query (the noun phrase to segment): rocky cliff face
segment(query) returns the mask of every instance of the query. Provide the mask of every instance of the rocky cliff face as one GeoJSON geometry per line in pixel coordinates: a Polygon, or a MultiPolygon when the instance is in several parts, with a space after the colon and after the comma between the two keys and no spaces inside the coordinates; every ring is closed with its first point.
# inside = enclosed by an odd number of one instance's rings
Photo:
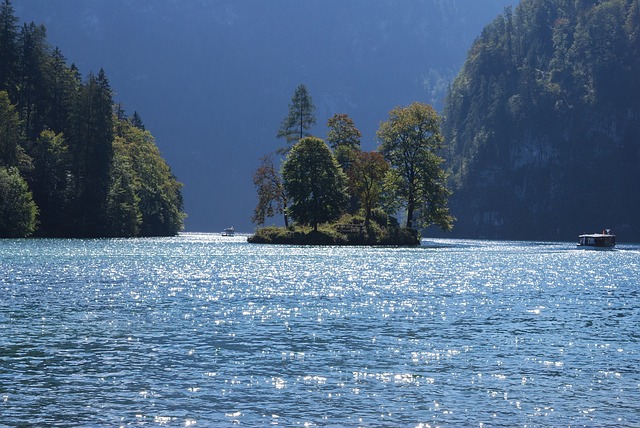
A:
{"type": "Polygon", "coordinates": [[[615,0],[579,7],[574,2],[559,0],[544,2],[524,0],[513,13],[508,11],[485,29],[474,45],[462,71],[455,82],[447,100],[445,134],[452,147],[447,154],[455,190],[450,209],[457,218],[454,235],[480,238],[572,240],[581,232],[612,228],[625,241],[640,241],[640,192],[636,189],[640,181],[640,55],[639,38],[640,2],[633,0],[615,0]],[[609,50],[605,59],[601,54],[606,46],[609,50]]]}

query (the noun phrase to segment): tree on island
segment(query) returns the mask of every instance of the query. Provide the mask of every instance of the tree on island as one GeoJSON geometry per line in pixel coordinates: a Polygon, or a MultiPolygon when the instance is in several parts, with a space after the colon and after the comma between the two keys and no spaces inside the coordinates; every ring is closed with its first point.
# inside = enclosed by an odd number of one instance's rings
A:
{"type": "Polygon", "coordinates": [[[292,98],[288,114],[283,120],[277,134],[277,138],[284,138],[288,145],[277,150],[279,154],[287,154],[291,148],[291,145],[305,137],[310,136],[309,131],[316,122],[315,113],[315,107],[305,85],[301,84],[296,89],[292,98]]]}
{"type": "Polygon", "coordinates": [[[348,201],[347,184],[347,178],[329,148],[322,139],[314,137],[305,137],[292,147],[283,166],[282,172],[284,188],[291,202],[288,211],[292,218],[299,223],[311,225],[317,233],[319,223],[330,222],[338,219],[345,209],[348,201]]]}
{"type": "Polygon", "coordinates": [[[453,227],[454,218],[450,215],[447,204],[450,193],[446,186],[446,172],[440,167],[444,160],[436,154],[443,149],[443,138],[440,132],[440,118],[432,106],[416,102],[407,107],[396,107],[390,111],[388,120],[380,125],[377,135],[381,142],[380,151],[392,166],[392,179],[394,192],[397,199],[407,210],[406,228],[414,228],[414,219],[422,228],[434,224],[447,231],[453,227]]]}
{"type": "Polygon", "coordinates": [[[437,152],[443,149],[443,138],[440,133],[440,118],[431,106],[415,103],[405,108],[395,108],[390,112],[388,121],[381,124],[377,134],[381,144],[378,152],[363,152],[360,147],[361,134],[347,114],[335,114],[328,120],[327,143],[317,137],[305,136],[304,121],[299,120],[304,105],[312,106],[305,87],[300,84],[290,106],[290,114],[283,122],[278,136],[287,138],[289,143],[300,137],[299,141],[289,149],[280,149],[277,153],[288,153],[280,174],[275,169],[271,155],[264,156],[253,178],[259,196],[252,220],[258,226],[263,225],[266,218],[278,213],[285,213],[285,228],[271,227],[258,229],[248,242],[263,243],[364,245],[420,245],[419,234],[413,226],[424,227],[435,224],[446,230],[451,230],[454,219],[449,213],[447,204],[450,193],[446,186],[447,177],[437,152]],[[407,210],[406,228],[401,227],[394,216],[404,206],[407,210]],[[293,219],[293,227],[289,227],[287,213],[293,219]],[[313,227],[313,233],[305,232],[306,226],[313,227]]]}
{"type": "Polygon", "coordinates": [[[261,160],[261,164],[255,172],[253,178],[253,182],[256,187],[258,195],[258,202],[251,221],[258,225],[263,225],[267,217],[273,217],[276,213],[280,214],[284,214],[284,219],[285,227],[288,227],[287,204],[287,199],[286,195],[280,174],[275,168],[272,154],[267,154],[261,160]]]}
{"type": "Polygon", "coordinates": [[[332,149],[336,158],[346,173],[354,160],[356,153],[360,151],[360,140],[362,136],[361,132],[356,128],[352,119],[346,114],[336,114],[328,120],[327,125],[329,129],[327,133],[327,143],[332,149]]]}
{"type": "Polygon", "coordinates": [[[364,152],[360,151],[356,153],[354,162],[348,172],[350,187],[355,190],[357,197],[360,202],[360,206],[365,215],[365,226],[369,229],[372,210],[377,207],[380,201],[383,190],[384,180],[389,172],[390,168],[389,164],[380,153],[374,152],[364,152]]]}
{"type": "Polygon", "coordinates": [[[362,135],[360,131],[356,128],[352,119],[346,114],[335,114],[330,118],[328,120],[327,125],[329,129],[327,133],[327,142],[334,151],[337,150],[341,147],[346,147],[352,150],[360,150],[360,142],[362,135]]]}
{"type": "MultiPolygon", "coordinates": [[[[346,114],[334,114],[327,122],[327,143],[332,149],[335,157],[345,173],[349,176],[349,171],[355,160],[357,155],[360,151],[360,140],[362,135],[355,125],[352,119],[346,114]]],[[[353,186],[353,182],[349,179],[349,189],[350,199],[348,212],[352,213],[356,213],[360,207],[360,201],[358,197],[358,192],[353,186]]]]}

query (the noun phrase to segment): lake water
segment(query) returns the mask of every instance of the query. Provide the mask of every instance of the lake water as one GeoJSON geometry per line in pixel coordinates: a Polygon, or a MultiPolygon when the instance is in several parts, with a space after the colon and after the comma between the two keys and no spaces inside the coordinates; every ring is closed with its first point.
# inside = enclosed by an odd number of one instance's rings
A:
{"type": "Polygon", "coordinates": [[[232,425],[433,427],[438,426],[640,426],[640,246],[621,244],[615,252],[576,251],[574,243],[552,243],[428,240],[419,248],[374,248],[263,246],[248,244],[245,237],[224,238],[211,234],[185,234],[175,238],[118,240],[0,240],[0,426],[225,426],[232,425]]]}

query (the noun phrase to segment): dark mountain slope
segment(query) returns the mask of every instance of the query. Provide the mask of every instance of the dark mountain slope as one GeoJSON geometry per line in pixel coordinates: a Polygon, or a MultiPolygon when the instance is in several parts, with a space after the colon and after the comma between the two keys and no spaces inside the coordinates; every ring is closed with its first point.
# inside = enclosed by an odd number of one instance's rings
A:
{"type": "Polygon", "coordinates": [[[462,71],[455,80],[446,103],[445,136],[451,145],[447,157],[451,167],[455,193],[450,207],[458,218],[455,234],[459,236],[511,239],[574,239],[578,233],[605,227],[613,228],[625,240],[640,240],[640,193],[637,188],[640,183],[640,2],[636,0],[523,0],[513,13],[509,10],[485,28],[471,49],[462,71]]]}

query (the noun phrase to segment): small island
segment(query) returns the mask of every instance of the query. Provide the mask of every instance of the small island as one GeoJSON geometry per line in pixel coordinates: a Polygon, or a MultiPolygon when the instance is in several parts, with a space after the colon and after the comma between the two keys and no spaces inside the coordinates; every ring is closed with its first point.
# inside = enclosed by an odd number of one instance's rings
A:
{"type": "Polygon", "coordinates": [[[248,238],[248,242],[260,244],[316,245],[392,246],[420,246],[420,238],[417,230],[400,227],[394,218],[389,218],[383,215],[379,218],[373,218],[368,229],[361,218],[347,215],[336,223],[327,223],[320,226],[315,231],[311,226],[267,227],[258,229],[255,234],[248,238]]]}
{"type": "Polygon", "coordinates": [[[436,225],[446,231],[451,230],[454,219],[446,206],[451,193],[446,186],[447,174],[441,166],[444,161],[438,154],[444,147],[440,127],[441,119],[431,106],[416,102],[407,107],[397,107],[391,110],[388,120],[380,125],[377,136],[381,143],[377,151],[365,152],[360,149],[361,134],[347,114],[336,114],[327,121],[328,130],[326,141],[309,135],[308,131],[315,122],[314,106],[305,86],[301,84],[296,90],[289,106],[289,114],[283,121],[277,136],[287,140],[287,146],[263,157],[253,179],[259,197],[252,220],[259,227],[247,241],[252,243],[311,245],[361,245],[420,246],[419,228],[436,225]],[[264,227],[265,219],[276,214],[284,215],[284,227],[264,227]],[[403,210],[407,222],[402,227],[394,215],[403,210]],[[276,169],[274,160],[275,155],[285,156],[280,169],[276,169]]]}

